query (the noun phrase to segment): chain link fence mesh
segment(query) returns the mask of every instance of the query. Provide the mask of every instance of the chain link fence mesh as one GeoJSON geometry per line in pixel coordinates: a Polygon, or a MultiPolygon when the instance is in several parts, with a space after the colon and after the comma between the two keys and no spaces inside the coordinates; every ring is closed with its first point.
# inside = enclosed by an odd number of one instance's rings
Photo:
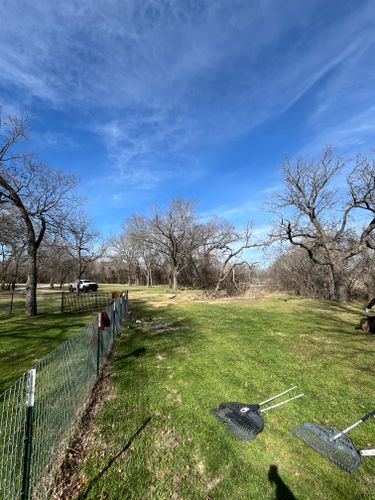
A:
{"type": "Polygon", "coordinates": [[[78,293],[61,292],[61,312],[74,313],[86,311],[97,310],[100,308],[104,308],[109,307],[113,300],[111,293],[103,292],[97,292],[85,293],[81,292],[77,294],[78,293]]]}
{"type": "MultiPolygon", "coordinates": [[[[36,373],[35,405],[33,410],[32,445],[29,482],[30,486],[29,498],[46,498],[49,485],[48,474],[62,457],[67,444],[74,430],[74,426],[88,401],[93,387],[111,349],[115,337],[128,312],[128,293],[104,309],[111,321],[110,326],[100,329],[98,320],[87,325],[76,334],[44,358],[35,367],[36,373]]],[[[26,404],[28,389],[28,374],[24,374],[12,387],[0,396],[0,498],[6,500],[22,497],[24,449],[25,443],[26,404]]]]}
{"type": "Polygon", "coordinates": [[[0,494],[4,499],[11,498],[18,498],[22,487],[22,469],[24,446],[24,429],[26,417],[26,401],[28,377],[25,373],[15,384],[0,397],[0,494]]]}

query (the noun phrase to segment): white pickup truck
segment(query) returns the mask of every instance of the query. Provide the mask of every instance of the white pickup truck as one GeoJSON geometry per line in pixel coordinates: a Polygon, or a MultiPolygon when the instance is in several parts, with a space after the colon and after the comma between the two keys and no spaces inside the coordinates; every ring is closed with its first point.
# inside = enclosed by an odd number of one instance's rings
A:
{"type": "MultiPolygon", "coordinates": [[[[88,279],[82,279],[80,280],[79,281],[79,287],[78,285],[79,292],[87,292],[92,291],[96,292],[98,288],[98,284],[88,279]]],[[[72,292],[76,292],[77,290],[77,282],[73,282],[69,284],[69,291],[72,292]]]]}

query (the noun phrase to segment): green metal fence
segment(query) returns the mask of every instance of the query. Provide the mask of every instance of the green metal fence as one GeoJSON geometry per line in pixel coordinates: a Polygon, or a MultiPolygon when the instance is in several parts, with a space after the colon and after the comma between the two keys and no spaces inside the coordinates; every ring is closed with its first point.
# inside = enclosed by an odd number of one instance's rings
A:
{"type": "Polygon", "coordinates": [[[100,292],[82,293],[61,292],[61,312],[73,313],[96,310],[107,307],[111,304],[113,300],[111,292],[100,292]]]}
{"type": "Polygon", "coordinates": [[[111,325],[104,328],[100,313],[97,320],[89,324],[43,359],[29,372],[25,374],[8,390],[0,396],[0,499],[37,498],[46,498],[49,486],[48,474],[61,458],[77,421],[90,397],[91,392],[128,310],[128,292],[123,297],[104,309],[111,321],[111,325]]]}

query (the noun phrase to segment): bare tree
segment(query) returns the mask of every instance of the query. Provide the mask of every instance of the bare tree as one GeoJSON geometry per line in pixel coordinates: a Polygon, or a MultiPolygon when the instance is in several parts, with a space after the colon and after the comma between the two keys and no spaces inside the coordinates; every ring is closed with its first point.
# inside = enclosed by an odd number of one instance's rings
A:
{"type": "Polygon", "coordinates": [[[154,212],[152,217],[136,215],[132,216],[128,221],[129,229],[138,241],[142,241],[151,249],[158,252],[167,258],[170,266],[172,281],[171,286],[175,291],[178,286],[178,278],[182,270],[188,265],[190,256],[202,243],[202,231],[203,225],[199,224],[194,204],[182,199],[175,199],[170,204],[168,208],[163,214],[158,207],[154,207],[154,212]]]}
{"type": "Polygon", "coordinates": [[[50,288],[54,288],[55,284],[58,284],[59,288],[62,288],[64,283],[71,277],[75,275],[73,270],[75,263],[70,254],[71,250],[66,244],[66,243],[56,236],[55,239],[45,238],[40,248],[38,260],[39,275],[41,279],[49,282],[50,288]]]}
{"type": "Polygon", "coordinates": [[[1,233],[0,233],[1,285],[2,289],[14,287],[17,279],[21,261],[24,256],[26,245],[25,233],[23,224],[18,215],[15,208],[11,206],[7,207],[6,209],[4,204],[0,206],[0,221],[1,233]]]}
{"type": "Polygon", "coordinates": [[[303,249],[297,246],[292,246],[276,258],[267,271],[269,285],[272,291],[282,291],[291,294],[314,297],[321,297],[328,298],[328,293],[329,289],[327,279],[327,274],[322,266],[314,263],[303,249]]]}
{"type": "Polygon", "coordinates": [[[231,274],[232,276],[232,283],[236,286],[235,277],[235,268],[245,266],[253,267],[255,264],[249,264],[246,258],[243,258],[244,250],[252,248],[261,245],[252,241],[252,228],[250,223],[248,223],[243,231],[237,231],[234,227],[229,225],[225,229],[224,235],[219,233],[219,236],[216,241],[216,246],[213,242],[212,250],[218,255],[220,264],[220,273],[215,287],[215,291],[219,291],[223,284],[231,274]]]}
{"type": "Polygon", "coordinates": [[[72,258],[76,268],[75,273],[77,282],[81,279],[83,275],[91,264],[101,258],[105,253],[107,246],[100,239],[100,233],[92,227],[91,222],[85,214],[79,213],[70,218],[64,226],[63,237],[66,243],[65,249],[72,258]]]}
{"type": "Polygon", "coordinates": [[[375,224],[375,160],[359,157],[346,178],[346,190],[343,195],[339,189],[333,187],[333,183],[338,181],[338,175],[344,171],[344,160],[335,156],[330,148],[326,148],[318,161],[309,161],[303,158],[298,158],[294,160],[286,159],[283,164],[284,180],[284,190],[271,204],[273,210],[279,213],[279,220],[274,229],[271,239],[285,241],[304,250],[312,261],[326,270],[328,276],[331,299],[346,300],[347,296],[343,270],[349,260],[359,253],[367,246],[372,246],[371,239],[375,224]],[[366,221],[361,231],[357,234],[358,225],[352,219],[354,209],[365,211],[366,221]]]}
{"type": "Polygon", "coordinates": [[[119,237],[112,239],[110,253],[112,255],[112,259],[121,267],[125,266],[127,275],[128,283],[131,287],[137,280],[137,270],[140,266],[139,260],[140,256],[139,251],[134,242],[134,238],[131,237],[127,228],[125,225],[119,237]]]}
{"type": "Polygon", "coordinates": [[[26,313],[31,316],[37,315],[37,298],[36,294],[37,282],[37,252],[48,228],[52,229],[58,225],[64,217],[63,212],[65,207],[64,202],[68,193],[72,188],[75,182],[74,177],[48,167],[44,164],[34,161],[30,155],[25,153],[19,153],[16,146],[26,138],[26,122],[24,117],[18,118],[14,116],[2,117],[0,132],[0,204],[15,206],[24,224],[27,241],[27,254],[28,274],[26,288],[26,313]]]}

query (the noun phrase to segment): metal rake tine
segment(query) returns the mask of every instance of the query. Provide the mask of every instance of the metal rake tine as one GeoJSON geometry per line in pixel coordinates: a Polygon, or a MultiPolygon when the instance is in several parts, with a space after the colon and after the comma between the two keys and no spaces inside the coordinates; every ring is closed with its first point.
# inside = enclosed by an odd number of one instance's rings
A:
{"type": "Polygon", "coordinates": [[[296,386],[294,386],[286,390],[281,393],[274,396],[260,403],[259,402],[259,406],[261,406],[274,400],[280,397],[298,387],[296,386]]]}
{"type": "Polygon", "coordinates": [[[281,402],[266,408],[262,410],[260,410],[260,413],[263,413],[280,406],[285,404],[291,401],[299,398],[305,395],[306,394],[302,393],[298,395],[281,402]]]}
{"type": "Polygon", "coordinates": [[[374,416],[375,418],[375,410],[374,410],[369,413],[353,424],[337,434],[331,438],[331,441],[333,441],[337,439],[341,436],[347,433],[351,430],[367,420],[371,417],[374,416]]]}

